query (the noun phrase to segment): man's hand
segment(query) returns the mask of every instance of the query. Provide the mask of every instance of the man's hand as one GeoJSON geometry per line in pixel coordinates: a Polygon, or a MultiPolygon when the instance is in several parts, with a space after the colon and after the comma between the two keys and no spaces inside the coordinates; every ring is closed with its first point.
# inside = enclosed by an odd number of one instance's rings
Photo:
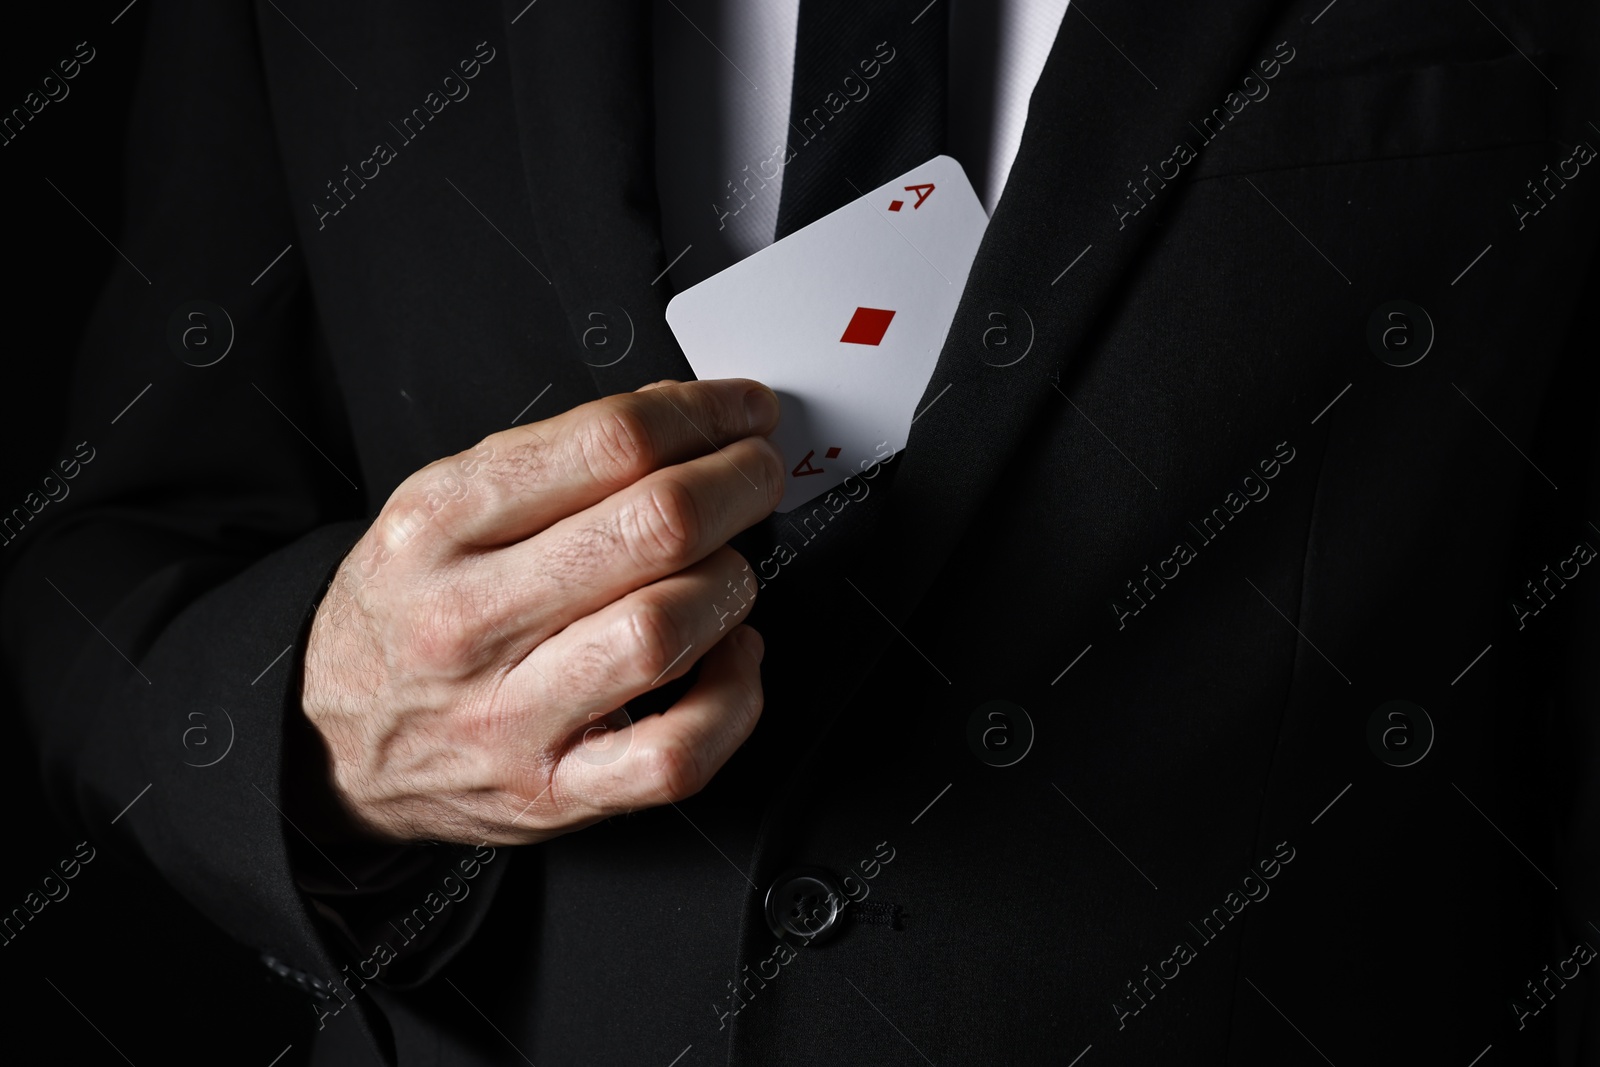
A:
{"type": "Polygon", "coordinates": [[[725,542],[772,511],[785,491],[782,460],[765,436],[778,424],[777,398],[758,382],[736,380],[658,384],[592,402],[553,418],[491,435],[475,450],[426,466],[400,485],[338,571],[310,629],[301,704],[327,749],[329,787],[346,827],[366,839],[510,844],[540,841],[626,811],[683,799],[699,791],[750,734],[762,708],[760,636],[737,622],[757,589],[747,563],[725,542]],[[628,725],[624,703],[684,673],[704,658],[698,680],[672,708],[628,725]]]}

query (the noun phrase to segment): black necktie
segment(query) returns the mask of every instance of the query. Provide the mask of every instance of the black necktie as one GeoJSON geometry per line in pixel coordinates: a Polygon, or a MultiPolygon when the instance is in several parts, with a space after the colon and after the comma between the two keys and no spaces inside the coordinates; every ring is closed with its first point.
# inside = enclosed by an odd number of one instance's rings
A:
{"type": "Polygon", "coordinates": [[[801,0],[790,111],[789,159],[784,168],[775,238],[779,240],[944,150],[947,42],[945,5],[937,0],[801,0]]]}

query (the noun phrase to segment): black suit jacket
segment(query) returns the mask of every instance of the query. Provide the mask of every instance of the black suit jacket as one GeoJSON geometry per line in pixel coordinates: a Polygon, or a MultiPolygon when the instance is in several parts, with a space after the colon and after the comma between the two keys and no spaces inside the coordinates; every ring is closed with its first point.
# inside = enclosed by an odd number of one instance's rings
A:
{"type": "Polygon", "coordinates": [[[331,573],[392,487],[413,470],[508,425],[663,377],[692,376],[662,319],[668,288],[655,193],[648,6],[507,0],[504,5],[158,3],[133,131],[125,256],[92,320],[77,373],[74,438],[94,449],[68,496],[17,521],[6,630],[56,799],[98,839],[142,854],[201,910],[313,995],[318,1063],[1469,1063],[1596,1063],[1597,823],[1594,641],[1597,621],[1594,393],[1588,326],[1599,195],[1594,17],[1576,5],[1237,1],[1070,9],[1035,92],[1023,142],[905,451],[855,494],[761,524],[739,542],[761,575],[767,709],[755,737],[701,796],[518,851],[419,850],[429,866],[374,898],[307,894],[355,860],[318,854],[279,813],[306,624],[331,573]],[[830,870],[854,897],[827,943],[781,947],[762,916],[767,888],[796,865],[830,870]]]}

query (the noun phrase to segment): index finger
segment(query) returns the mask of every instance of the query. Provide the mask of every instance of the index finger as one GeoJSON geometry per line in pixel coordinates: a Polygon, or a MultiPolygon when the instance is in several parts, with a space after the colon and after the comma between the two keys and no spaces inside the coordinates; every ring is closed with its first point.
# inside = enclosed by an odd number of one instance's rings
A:
{"type": "Polygon", "coordinates": [[[485,439],[478,451],[491,450],[470,482],[470,505],[439,514],[447,534],[458,544],[485,547],[512,543],[542,530],[562,518],[593,505],[652,472],[714,451],[745,437],[770,433],[779,421],[779,403],[772,390],[749,378],[659,384],[645,391],[609,396],[584,404],[546,420],[496,433],[485,439]]]}

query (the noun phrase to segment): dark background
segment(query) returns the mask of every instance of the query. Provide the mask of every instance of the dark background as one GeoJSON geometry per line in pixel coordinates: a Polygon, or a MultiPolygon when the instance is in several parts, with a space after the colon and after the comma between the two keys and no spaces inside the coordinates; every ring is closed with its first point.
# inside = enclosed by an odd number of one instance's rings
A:
{"type": "MultiPolygon", "coordinates": [[[[15,507],[62,455],[65,405],[79,333],[117,254],[95,228],[115,240],[122,224],[121,177],[127,145],[124,129],[142,49],[148,3],[113,0],[107,3],[16,7],[8,10],[0,44],[0,114],[9,114],[83,40],[97,53],[68,84],[69,95],[46,106],[0,154],[0,194],[11,207],[7,221],[5,303],[12,338],[0,430],[0,510],[15,507]]],[[[50,1049],[49,1061],[84,1065],[206,1062],[266,1066],[293,1044],[276,1067],[304,1062],[313,1018],[306,999],[271,979],[254,954],[213,928],[147,868],[90,839],[97,855],[68,885],[69,896],[47,905],[9,944],[0,944],[0,982],[9,1022],[5,1060],[19,1043],[50,1049]]],[[[34,751],[9,678],[0,677],[8,734],[0,752],[0,824],[6,828],[5,862],[0,874],[0,915],[18,906],[86,837],[52,810],[40,787],[34,751]]],[[[33,531],[32,527],[0,551],[1,574],[33,531]]]]}

